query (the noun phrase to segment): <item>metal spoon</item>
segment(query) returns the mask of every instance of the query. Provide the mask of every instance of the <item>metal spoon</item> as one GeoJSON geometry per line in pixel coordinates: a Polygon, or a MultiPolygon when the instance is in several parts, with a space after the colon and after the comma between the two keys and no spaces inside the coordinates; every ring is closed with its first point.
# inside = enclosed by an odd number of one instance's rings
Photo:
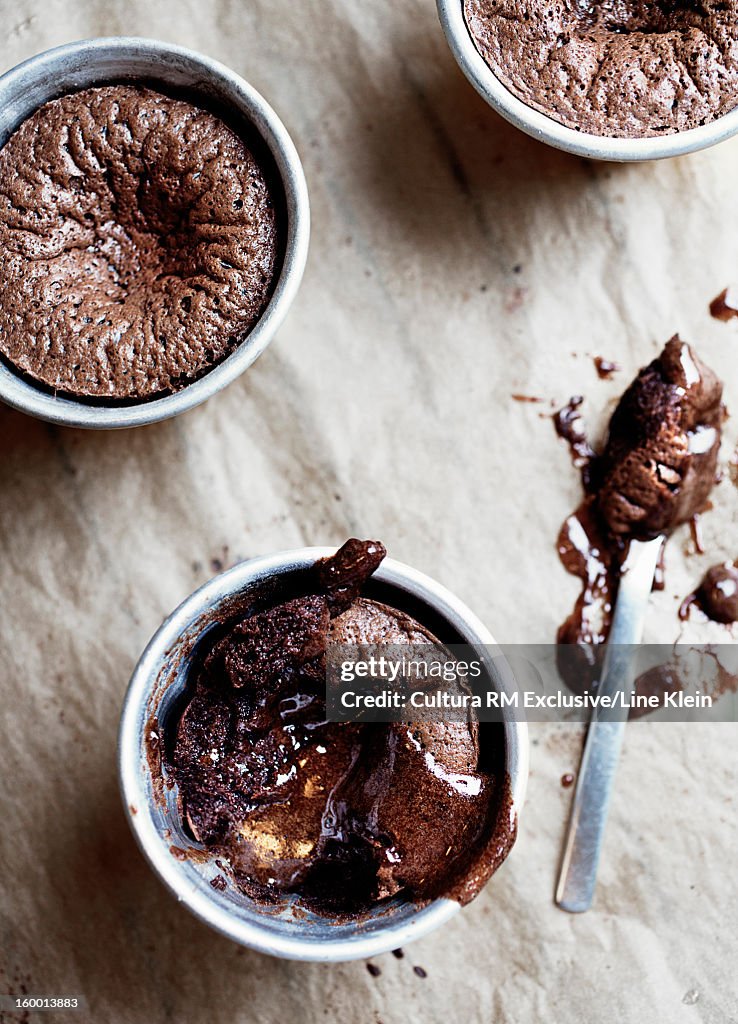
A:
{"type": "MultiPolygon", "coordinates": [[[[596,708],[590,719],[575,790],[555,897],[556,903],[564,910],[575,913],[586,911],[592,902],[607,815],[626,722],[625,714],[615,721],[611,712],[604,714],[596,708]]],[[[647,542],[632,541],[622,570],[598,693],[613,696],[631,683],[630,667],[635,647],[642,639],[645,615],[661,548],[664,538],[660,536],[647,542]]]]}

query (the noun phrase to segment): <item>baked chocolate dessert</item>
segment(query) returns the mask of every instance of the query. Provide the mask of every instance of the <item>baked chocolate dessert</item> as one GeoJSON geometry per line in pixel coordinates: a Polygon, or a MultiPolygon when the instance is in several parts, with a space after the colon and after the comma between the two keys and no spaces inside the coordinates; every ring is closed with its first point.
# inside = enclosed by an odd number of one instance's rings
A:
{"type": "Polygon", "coordinates": [[[463,0],[468,30],[481,56],[501,82],[525,103],[573,129],[602,136],[637,138],[684,131],[713,121],[738,105],[738,0],[604,0],[592,3],[561,0],[463,0]]]}
{"type": "Polygon", "coordinates": [[[583,479],[586,498],[574,514],[567,519],[559,535],[558,550],[566,570],[582,578],[583,590],[572,613],[559,630],[557,642],[596,645],[607,639],[620,571],[631,540],[666,536],[706,508],[716,478],[723,419],[722,383],[677,335],[668,342],[660,356],[641,371],[623,395],[611,419],[606,445],[601,455],[596,455],[587,443],[578,418],[579,399],[556,417],[557,431],[569,442],[583,479]]]}
{"type": "Polygon", "coordinates": [[[598,507],[604,523],[613,535],[646,539],[669,533],[704,509],[715,482],[724,413],[721,382],[677,336],[670,340],[659,357],[641,371],[622,397],[610,421],[607,443],[598,465],[598,507]]]}
{"type": "Polygon", "coordinates": [[[171,767],[184,820],[195,839],[209,849],[239,888],[257,900],[272,902],[291,893],[313,911],[339,916],[361,913],[397,893],[420,902],[444,894],[465,903],[476,895],[505,856],[514,839],[504,761],[504,737],[499,726],[479,726],[474,721],[401,724],[338,723],[326,721],[326,649],[329,644],[441,644],[421,623],[403,612],[359,595],[385,554],[380,543],[352,540],[313,570],[314,593],[289,600],[231,624],[194,671],[192,694],[178,724],[171,767]]]}
{"type": "Polygon", "coordinates": [[[41,107],[17,129],[0,152],[0,255],[5,277],[0,302],[0,353],[11,365],[52,390],[99,400],[142,400],[180,389],[226,357],[254,327],[271,295],[280,245],[274,198],[265,171],[244,141],[218,117],[187,102],[142,87],[113,85],[68,94],[41,107]]]}

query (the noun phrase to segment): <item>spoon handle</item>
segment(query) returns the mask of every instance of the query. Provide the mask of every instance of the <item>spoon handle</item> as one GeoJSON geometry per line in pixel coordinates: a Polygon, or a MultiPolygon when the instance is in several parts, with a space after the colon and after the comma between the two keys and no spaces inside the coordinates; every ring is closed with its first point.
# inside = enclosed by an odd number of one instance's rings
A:
{"type": "MultiPolygon", "coordinates": [[[[607,720],[600,720],[601,713],[595,708],[590,719],[574,795],[555,897],[556,903],[564,910],[575,913],[586,911],[592,903],[605,825],[626,722],[623,712],[618,720],[613,720],[612,714],[606,715],[607,720]]],[[[598,692],[602,695],[614,696],[630,683],[630,668],[635,646],[641,642],[646,611],[663,537],[646,542],[632,542],[621,576],[598,692]]]]}

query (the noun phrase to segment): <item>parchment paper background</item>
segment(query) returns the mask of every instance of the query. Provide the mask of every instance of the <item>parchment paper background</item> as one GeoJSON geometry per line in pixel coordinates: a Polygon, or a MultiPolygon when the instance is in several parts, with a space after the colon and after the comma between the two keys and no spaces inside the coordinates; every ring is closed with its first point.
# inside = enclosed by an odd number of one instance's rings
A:
{"type": "MultiPolygon", "coordinates": [[[[637,724],[628,730],[595,909],[575,918],[553,907],[552,891],[570,794],[559,778],[576,767],[581,735],[576,728],[534,726],[529,797],[514,855],[475,903],[442,931],[408,948],[404,959],[377,957],[377,979],[361,963],[333,966],[279,962],[238,948],[201,925],[170,898],[137,853],[119,805],[114,760],[116,725],[127,680],[139,653],[164,616],[222,563],[291,546],[340,542],[350,535],[380,537],[394,556],[438,578],[472,606],[501,641],[550,641],[576,590],[553,550],[558,527],[579,496],[578,480],[548,418],[549,403],[582,391],[595,434],[630,377],[678,329],[725,378],[727,403],[737,409],[738,325],[710,321],[707,302],[738,273],[738,140],[689,158],[647,166],[599,166],[543,148],[505,124],[472,92],[447,50],[431,0],[218,0],[212,3],[169,0],[1,0],[3,70],[47,47],[85,36],[138,33],[194,47],[226,62],[263,92],[285,120],[305,163],[313,209],[312,247],[303,287],[285,326],[262,359],[224,393],[176,421],[128,432],[100,434],[54,428],[0,409],[1,864],[0,944],[5,991],[85,995],[90,1010],[64,1019],[96,1022],[450,1022],[725,1022],[737,1020],[737,727],[637,724]],[[624,370],[608,383],[597,379],[591,355],[617,359],[624,370]],[[541,396],[546,405],[515,403],[512,392],[541,396]]],[[[738,556],[735,486],[726,478],[704,523],[709,554],[692,556],[686,531],[670,542],[668,590],[654,599],[648,639],[669,642],[678,635],[675,607],[713,560],[738,556]]],[[[736,422],[728,422],[724,461],[735,447],[736,422]]]]}

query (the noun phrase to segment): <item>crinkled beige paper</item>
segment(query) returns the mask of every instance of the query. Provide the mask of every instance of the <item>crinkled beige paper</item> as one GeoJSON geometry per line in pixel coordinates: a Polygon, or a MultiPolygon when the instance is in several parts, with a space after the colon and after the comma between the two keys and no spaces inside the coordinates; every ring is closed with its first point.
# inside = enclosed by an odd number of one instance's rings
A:
{"type": "MultiPolygon", "coordinates": [[[[574,727],[533,727],[529,796],[515,853],[478,900],[441,931],[407,949],[405,958],[377,957],[378,978],[359,963],[335,966],[283,963],[238,948],[197,922],[168,895],[139,855],[123,818],[116,785],[115,740],[120,705],[134,661],[164,616],[221,563],[286,547],[340,542],[349,535],[381,537],[392,554],[446,583],[486,621],[499,640],[548,642],[577,591],[553,550],[559,523],[577,501],[580,486],[548,417],[549,405],[580,391],[595,434],[631,374],[679,330],[725,378],[728,404],[737,410],[738,325],[711,321],[707,302],[738,275],[738,138],[702,155],[646,166],[599,166],[541,147],[498,119],[463,80],[444,42],[432,0],[220,0],[212,1],[2,0],[2,68],[75,37],[114,34],[147,35],[199,49],[231,66],[261,90],[282,115],[304,160],[313,208],[312,247],[304,283],[286,324],[262,359],[226,392],[178,420],[130,432],[104,434],[58,429],[0,409],[0,583],[2,659],[0,954],[6,990],[86,996],[89,1010],[62,1019],[117,1024],[319,1021],[382,1024],[644,1022],[724,1024],[736,1020],[738,727],[636,724],[628,730],[595,907],[584,916],[566,916],[551,901],[569,795],[559,778],[576,767],[581,732],[574,727]],[[593,355],[620,361],[624,370],[608,383],[596,377],[593,355]],[[514,402],[512,392],[542,397],[544,404],[514,402]]],[[[667,590],[655,598],[648,639],[670,642],[678,635],[675,608],[712,560],[738,556],[736,488],[725,479],[703,524],[709,555],[693,557],[686,532],[670,542],[667,590]]],[[[725,459],[735,446],[736,419],[728,422],[725,459]]]]}

